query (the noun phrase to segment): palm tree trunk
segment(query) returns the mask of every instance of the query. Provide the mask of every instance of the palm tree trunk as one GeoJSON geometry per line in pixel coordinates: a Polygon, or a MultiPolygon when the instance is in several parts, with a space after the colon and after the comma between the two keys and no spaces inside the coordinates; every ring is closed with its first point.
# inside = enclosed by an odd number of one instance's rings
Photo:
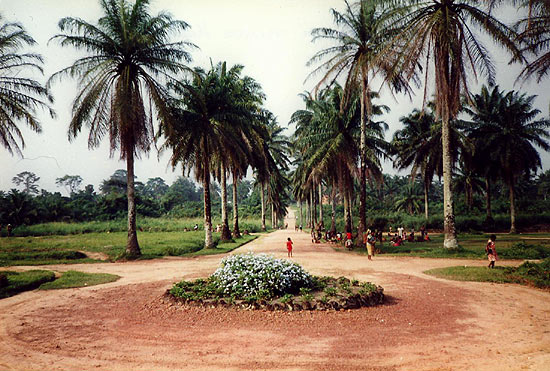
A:
{"type": "Polygon", "coordinates": [[[336,187],[333,185],[331,193],[331,226],[330,230],[331,234],[335,234],[336,232],[336,227],[335,223],[336,215],[336,187]]]}
{"type": "Polygon", "coordinates": [[[271,225],[272,229],[275,229],[276,226],[275,221],[275,210],[273,202],[271,204],[271,225]]]}
{"type": "MultiPolygon", "coordinates": [[[[239,179],[238,178],[237,174],[234,170],[232,173],[233,179],[233,237],[236,238],[240,238],[241,236],[239,226],[238,206],[237,191],[237,187],[239,179]]],[[[264,225],[265,223],[265,218],[264,220],[264,225]]]]}
{"type": "Polygon", "coordinates": [[[486,195],[485,193],[486,205],[486,219],[487,221],[491,221],[493,219],[492,215],[491,200],[491,187],[490,180],[489,176],[486,176],[485,181],[485,189],[486,195]]]}
{"type": "Polygon", "coordinates": [[[134,171],[134,157],[133,148],[127,150],[126,156],[127,168],[127,195],[128,219],[127,230],[128,234],[127,238],[126,255],[131,258],[139,257],[141,253],[137,237],[137,228],[136,217],[137,217],[135,200],[134,171]]]}
{"type": "Polygon", "coordinates": [[[424,184],[424,201],[425,215],[425,219],[428,220],[429,218],[429,204],[428,200],[429,186],[428,182],[425,181],[424,184]]]}
{"type": "Polygon", "coordinates": [[[297,201],[299,202],[300,220],[300,222],[299,226],[303,226],[303,209],[302,202],[301,200],[297,201]]]}
{"type": "Polygon", "coordinates": [[[361,78],[361,95],[360,99],[361,113],[360,136],[360,186],[359,209],[359,218],[358,233],[361,237],[366,229],[366,158],[367,152],[366,143],[367,133],[366,135],[367,127],[367,122],[370,118],[370,102],[368,98],[368,73],[366,69],[366,66],[362,65],[361,70],[362,75],[361,78]]]}
{"type": "MultiPolygon", "coordinates": [[[[221,209],[222,223],[221,240],[226,241],[231,239],[231,235],[228,224],[227,201],[227,196],[226,173],[226,168],[224,163],[222,161],[221,166],[221,209]]],[[[233,200],[233,204],[235,204],[235,200],[233,200]]],[[[235,183],[233,186],[235,187],[235,183]]]]}
{"type": "Polygon", "coordinates": [[[352,224],[351,205],[350,207],[351,202],[350,195],[349,197],[349,192],[346,191],[344,194],[344,205],[345,231],[348,232],[352,232],[353,227],[352,224]]]}
{"type": "Polygon", "coordinates": [[[445,116],[442,121],[443,171],[444,215],[444,230],[445,234],[444,245],[445,248],[458,248],[458,243],[456,237],[455,219],[453,205],[453,197],[451,185],[452,179],[452,161],[453,161],[451,153],[450,136],[450,121],[448,115],[445,116]]]}
{"type": "Polygon", "coordinates": [[[311,228],[314,228],[315,226],[315,211],[316,213],[313,196],[313,191],[311,190],[309,191],[310,205],[310,223],[311,228]]]}
{"type": "Polygon", "coordinates": [[[510,209],[510,222],[511,224],[509,233],[511,234],[515,234],[517,233],[516,224],[516,218],[515,201],[515,197],[514,182],[513,175],[509,181],[509,187],[510,209]]]}
{"type": "Polygon", "coordinates": [[[320,180],[319,187],[319,207],[320,205],[319,217],[321,226],[324,226],[323,215],[323,211],[322,192],[322,184],[320,180]]]}
{"type": "MultiPolygon", "coordinates": [[[[208,163],[206,163],[203,170],[203,192],[204,198],[204,219],[205,241],[205,248],[207,249],[213,247],[212,230],[211,213],[211,207],[210,184],[210,174],[209,167],[208,163]]],[[[208,158],[208,156],[205,157],[208,158]]]]}
{"type": "Polygon", "coordinates": [[[265,215],[265,203],[264,184],[262,183],[260,184],[261,212],[261,230],[264,231],[266,230],[265,215]]]}

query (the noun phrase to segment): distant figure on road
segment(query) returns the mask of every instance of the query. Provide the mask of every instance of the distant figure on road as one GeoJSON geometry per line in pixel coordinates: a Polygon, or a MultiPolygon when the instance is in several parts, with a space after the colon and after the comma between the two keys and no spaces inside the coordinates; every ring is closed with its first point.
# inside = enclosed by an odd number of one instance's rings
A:
{"type": "Polygon", "coordinates": [[[287,242],[286,241],[288,256],[289,258],[292,257],[292,249],[293,245],[292,241],[290,237],[288,237],[287,242]]]}

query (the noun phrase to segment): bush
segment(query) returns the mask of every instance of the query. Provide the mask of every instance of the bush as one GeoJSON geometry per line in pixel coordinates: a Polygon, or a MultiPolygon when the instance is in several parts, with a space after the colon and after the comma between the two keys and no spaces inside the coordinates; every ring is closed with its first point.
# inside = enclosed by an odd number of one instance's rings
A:
{"type": "Polygon", "coordinates": [[[295,263],[284,259],[277,259],[263,254],[255,255],[250,253],[244,254],[234,255],[224,258],[221,263],[221,267],[216,270],[212,276],[212,278],[218,288],[222,290],[225,295],[231,296],[237,298],[242,298],[253,296],[264,298],[270,298],[287,294],[296,294],[302,287],[311,287],[312,283],[312,278],[302,267],[295,263]]]}
{"type": "Polygon", "coordinates": [[[542,259],[550,257],[550,249],[539,245],[529,245],[524,242],[520,242],[515,244],[511,247],[507,249],[502,249],[499,253],[499,257],[503,258],[514,259],[542,259]]]}
{"type": "Polygon", "coordinates": [[[525,279],[533,284],[537,287],[542,288],[546,288],[550,287],[550,258],[547,258],[538,264],[531,262],[526,262],[519,266],[515,272],[517,274],[521,277],[525,279]]]}

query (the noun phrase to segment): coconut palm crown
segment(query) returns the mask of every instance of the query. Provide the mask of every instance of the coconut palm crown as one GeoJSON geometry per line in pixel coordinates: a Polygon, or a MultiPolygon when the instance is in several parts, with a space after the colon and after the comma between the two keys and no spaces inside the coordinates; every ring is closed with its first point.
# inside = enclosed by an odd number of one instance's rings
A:
{"type": "Polygon", "coordinates": [[[170,120],[168,105],[168,93],[162,81],[173,79],[170,75],[189,70],[183,62],[189,62],[191,57],[187,49],[195,46],[187,42],[169,42],[173,33],[180,32],[189,27],[187,23],[173,19],[169,14],[160,12],[156,17],[149,14],[149,0],[137,0],[132,4],[125,0],[101,0],[101,7],[104,14],[95,25],[79,18],[67,17],[60,20],[58,25],[62,33],[54,36],[51,40],[59,42],[62,47],[71,47],[86,52],[86,56],[78,59],[70,66],[57,72],[50,78],[49,83],[66,77],[77,78],[79,90],[72,106],[72,116],[68,132],[69,140],[75,139],[85,125],[89,129],[88,142],[89,148],[97,147],[105,135],[109,135],[111,154],[120,149],[120,157],[127,161],[128,191],[128,239],[126,251],[131,256],[141,255],[137,239],[134,194],[134,156],[148,152],[154,137],[152,120],[155,113],[160,122],[170,120]]]}
{"type": "Polygon", "coordinates": [[[36,132],[41,132],[41,125],[35,115],[37,107],[47,110],[51,116],[55,116],[54,111],[47,105],[54,101],[47,89],[34,79],[22,76],[22,71],[35,70],[42,74],[42,66],[43,60],[40,55],[31,53],[19,53],[20,49],[24,46],[31,46],[36,43],[34,39],[28,35],[23,26],[17,23],[5,23],[0,15],[0,145],[6,148],[9,153],[22,155],[21,150],[26,146],[21,131],[16,124],[22,120],[30,129],[36,132]]]}

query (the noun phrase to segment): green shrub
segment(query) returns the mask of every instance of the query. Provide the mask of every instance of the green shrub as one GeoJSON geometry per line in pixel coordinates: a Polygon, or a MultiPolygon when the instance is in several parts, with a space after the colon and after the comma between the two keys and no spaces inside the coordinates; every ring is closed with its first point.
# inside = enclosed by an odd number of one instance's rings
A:
{"type": "Polygon", "coordinates": [[[540,263],[526,262],[519,266],[515,272],[516,274],[532,283],[537,287],[544,288],[550,287],[550,258],[547,258],[540,263]]]}
{"type": "Polygon", "coordinates": [[[507,249],[501,249],[498,253],[499,257],[503,258],[514,259],[542,259],[550,257],[550,248],[545,247],[538,245],[529,245],[522,241],[513,245],[513,246],[507,249]]]}
{"type": "Polygon", "coordinates": [[[276,259],[267,255],[250,253],[234,255],[222,259],[221,267],[217,269],[211,277],[216,283],[217,287],[223,290],[225,295],[238,298],[242,298],[254,295],[269,298],[286,294],[296,294],[302,287],[312,287],[312,278],[302,267],[295,263],[285,259],[276,259]]]}

